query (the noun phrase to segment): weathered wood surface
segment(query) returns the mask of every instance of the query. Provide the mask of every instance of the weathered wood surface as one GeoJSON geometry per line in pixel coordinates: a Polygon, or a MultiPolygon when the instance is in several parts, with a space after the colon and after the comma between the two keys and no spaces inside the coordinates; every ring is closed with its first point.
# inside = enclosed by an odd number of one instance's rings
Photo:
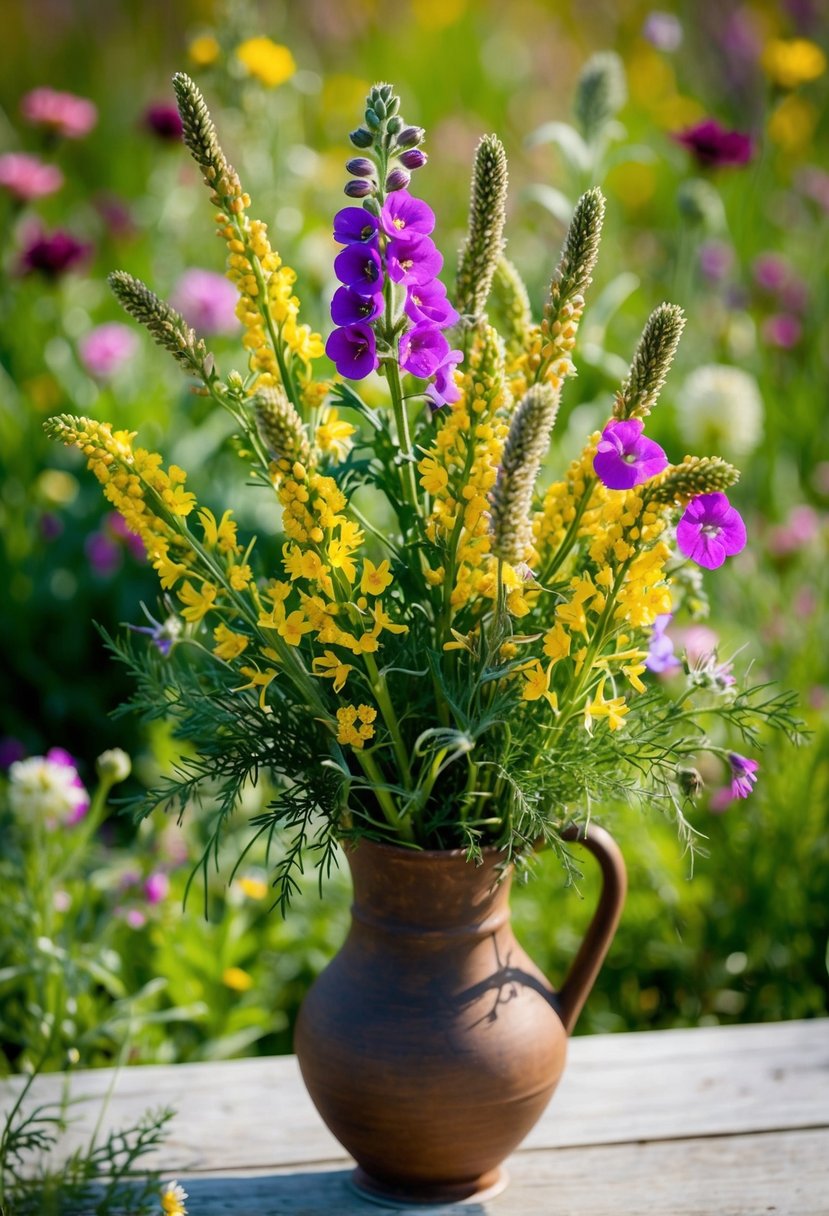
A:
{"type": "MultiPolygon", "coordinates": [[[[508,1164],[512,1183],[502,1195],[485,1203],[429,1210],[499,1216],[639,1216],[652,1212],[667,1216],[758,1216],[769,1211],[794,1216],[829,1216],[829,1024],[829,1020],[592,1037],[573,1040],[563,1081],[544,1117],[508,1164]]],[[[171,1104],[177,1111],[171,1134],[154,1162],[168,1176],[186,1180],[193,1216],[254,1213],[258,1216],[349,1216],[385,1210],[355,1197],[348,1187],[348,1158],[321,1123],[304,1091],[294,1057],[128,1069],[118,1075],[104,1126],[126,1126],[149,1107],[171,1104]]],[[[113,1078],[109,1072],[78,1072],[72,1078],[72,1093],[89,1100],[77,1107],[79,1122],[67,1137],[67,1145],[81,1142],[99,1113],[101,1101],[113,1078]]],[[[40,1078],[33,1099],[57,1097],[60,1078],[40,1078]]]]}

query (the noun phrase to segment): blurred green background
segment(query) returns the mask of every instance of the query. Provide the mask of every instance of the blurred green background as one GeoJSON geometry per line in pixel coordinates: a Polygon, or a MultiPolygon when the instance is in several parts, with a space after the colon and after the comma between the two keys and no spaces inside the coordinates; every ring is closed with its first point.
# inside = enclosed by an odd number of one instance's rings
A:
{"type": "MultiPolygon", "coordinates": [[[[115,744],[131,752],[136,783],[173,759],[168,739],[109,715],[128,690],[91,624],[143,623],[141,603],[157,607],[156,579],[115,530],[95,484],[75,458],[45,442],[40,424],[51,412],[83,412],[140,432],[141,442],[187,468],[197,497],[215,509],[232,505],[246,528],[273,526],[255,495],[245,494],[226,442],[230,431],[144,333],[118,372],[95,375],[83,358],[84,339],[100,324],[123,319],[104,282],[110,269],[125,268],[168,298],[187,269],[223,270],[223,245],[213,237],[210,208],[183,145],[151,129],[147,106],[172,103],[171,72],[188,69],[208,97],[225,148],[285,259],[298,270],[304,318],[324,331],[332,286],[330,217],[340,204],[348,142],[370,82],[391,79],[400,91],[407,120],[425,126],[430,161],[416,185],[438,213],[438,236],[450,273],[465,225],[471,155],[482,132],[497,131],[510,157],[509,251],[540,307],[572,204],[584,188],[598,182],[608,196],[608,223],[577,356],[578,380],[568,388],[549,467],[559,467],[604,418],[646,315],[665,298],[688,311],[686,335],[651,429],[675,459],[688,450],[715,450],[744,470],[735,498],[750,527],[750,549],[709,582],[712,630],[722,656],[799,693],[812,739],[798,752],[771,738],[753,797],[716,815],[704,795],[694,822],[702,841],[692,867],[668,823],[605,807],[600,816],[618,835],[631,869],[631,895],[620,934],[579,1028],[587,1032],[826,1014],[829,940],[829,649],[826,645],[829,480],[827,238],[829,183],[826,52],[829,15],[819,0],[733,4],[584,3],[322,0],[291,4],[30,1],[6,6],[0,57],[0,152],[25,150],[61,167],[63,188],[27,206],[0,188],[3,283],[0,298],[0,628],[0,729],[4,757],[67,747],[91,785],[98,752],[115,744]],[[626,95],[610,140],[587,161],[567,133],[576,82],[591,54],[616,53],[626,95]],[[21,119],[20,98],[40,84],[92,99],[98,122],[86,138],[55,143],[21,119]],[[711,117],[754,140],[749,163],[731,168],[705,164],[673,136],[711,117]],[[90,250],[68,274],[22,273],[25,251],[42,228],[67,230],[90,250]],[[294,68],[272,88],[244,67],[235,51],[256,36],[290,49],[294,68]]],[[[50,1000],[47,975],[59,974],[73,1002],[48,1063],[58,1067],[74,1042],[86,1063],[207,1058],[258,1050],[288,1050],[298,999],[346,929],[348,886],[340,874],[320,904],[312,878],[286,924],[269,912],[261,858],[251,856],[245,885],[211,878],[209,924],[195,900],[182,912],[183,884],[207,831],[195,812],[181,829],[155,822],[140,833],[114,815],[97,841],[73,851],[50,932],[59,956],[29,944],[42,938],[26,875],[27,839],[4,810],[0,1008],[7,1067],[23,1067],[38,1051],[38,1032],[24,1010],[50,1000]],[[141,883],[160,871],[171,886],[163,899],[148,901],[141,883]]],[[[540,963],[560,978],[596,897],[590,866],[577,892],[547,858],[514,900],[520,935],[540,963]]],[[[243,365],[236,334],[210,339],[222,368],[243,365]]]]}

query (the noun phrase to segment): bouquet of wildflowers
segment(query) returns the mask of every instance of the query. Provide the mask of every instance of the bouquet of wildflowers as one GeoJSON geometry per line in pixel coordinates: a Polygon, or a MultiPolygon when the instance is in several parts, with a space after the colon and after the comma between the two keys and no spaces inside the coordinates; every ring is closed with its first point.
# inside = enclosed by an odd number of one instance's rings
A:
{"type": "Polygon", "coordinates": [[[504,256],[507,157],[496,136],[481,139],[474,163],[469,223],[451,298],[443,280],[433,211],[411,191],[412,175],[426,164],[423,129],[407,124],[389,84],[370,90],[363,125],[353,131],[346,206],[334,216],[336,289],[327,341],[300,321],[295,273],[282,260],[221,148],[201,94],[188,76],[174,79],[187,146],[203,172],[237,292],[248,370],[222,375],[201,339],[152,290],[123,272],[110,277],[120,302],[238,424],[237,449],[258,491],[274,495],[272,536],[242,539],[230,512],[198,505],[182,471],[103,422],[61,415],[46,424],[52,436],[83,451],[106,496],[141,540],[162,584],[161,609],[127,639],[110,643],[138,680],[133,706],[150,717],[169,717],[185,747],[177,771],[144,797],[141,807],[184,806],[204,795],[214,814],[209,855],[245,784],[268,772],[274,795],[252,833],[280,842],[273,883],[283,900],[308,849],[326,866],[338,841],[368,837],[413,848],[478,850],[488,844],[517,860],[591,814],[592,805],[636,797],[657,804],[690,833],[684,810],[701,785],[694,758],[711,751],[730,767],[735,798],[751,792],[758,762],[732,749],[735,734],[753,745],[764,720],[795,733],[789,697],[739,687],[716,655],[684,669],[665,630],[673,612],[702,603],[699,567],[717,569],[747,542],[742,518],[726,496],[738,472],[717,456],[687,456],[675,465],[645,432],[684,327],[680,308],[664,303],[649,318],[603,430],[587,437],[583,452],[548,485],[539,485],[598,252],[605,202],[598,188],[579,199],[539,322],[518,272],[504,256]]]}

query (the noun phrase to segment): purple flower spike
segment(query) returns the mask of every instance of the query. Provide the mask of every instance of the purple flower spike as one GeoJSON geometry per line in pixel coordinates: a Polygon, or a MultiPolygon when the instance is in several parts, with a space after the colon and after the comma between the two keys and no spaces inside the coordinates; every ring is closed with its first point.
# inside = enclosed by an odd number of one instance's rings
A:
{"type": "Polygon", "coordinates": [[[615,490],[625,490],[641,484],[664,470],[668,463],[665,453],[659,445],[642,434],[644,423],[639,417],[627,420],[609,422],[604,429],[593,464],[595,473],[606,487],[615,490]]]}
{"type": "Polygon", "coordinates": [[[431,281],[439,274],[443,264],[443,258],[430,237],[414,234],[406,240],[393,239],[389,242],[386,252],[386,262],[389,278],[395,282],[424,284],[431,281]]]}
{"type": "Polygon", "coordinates": [[[330,335],[326,343],[326,354],[335,364],[339,374],[353,380],[363,379],[376,369],[378,363],[374,333],[370,325],[361,322],[336,329],[330,335]]]}
{"type": "Polygon", "coordinates": [[[698,496],[689,503],[677,527],[677,545],[684,555],[706,569],[715,569],[721,566],[727,557],[739,553],[746,545],[746,530],[742,518],[724,493],[716,492],[698,496]]]}
{"type": "Polygon", "coordinates": [[[381,214],[381,221],[383,229],[389,236],[401,240],[408,239],[416,234],[426,236],[433,231],[435,224],[435,215],[427,204],[411,195],[408,191],[400,189],[394,192],[384,203],[381,214]]]}
{"type": "Polygon", "coordinates": [[[379,254],[374,248],[363,245],[355,244],[348,246],[337,255],[334,262],[334,271],[341,283],[350,288],[359,295],[374,296],[382,286],[382,268],[379,254]]]}
{"type": "Polygon", "coordinates": [[[382,293],[370,296],[360,295],[348,287],[342,286],[335,292],[331,305],[331,316],[336,325],[349,325],[372,320],[381,313],[383,305],[383,297],[382,293]]]}
{"type": "Polygon", "coordinates": [[[649,642],[649,650],[645,662],[646,668],[655,674],[661,674],[679,669],[681,664],[674,651],[674,642],[665,632],[672,619],[672,613],[661,614],[654,619],[653,629],[649,642]]]}
{"type": "Polygon", "coordinates": [[[674,140],[688,150],[701,167],[711,168],[735,167],[744,165],[750,161],[754,150],[753,141],[750,135],[743,132],[726,130],[714,119],[705,119],[695,125],[673,135],[674,140]]]}
{"type": "Polygon", "coordinates": [[[343,245],[360,244],[375,244],[379,228],[379,219],[361,207],[347,207],[340,210],[334,217],[334,240],[343,245]]]}
{"type": "Polygon", "coordinates": [[[454,379],[454,375],[457,365],[463,360],[463,352],[459,350],[451,350],[448,355],[436,370],[434,382],[427,387],[426,394],[434,411],[461,398],[461,391],[454,379]]]}
{"type": "Polygon", "coordinates": [[[454,324],[460,316],[448,301],[444,284],[436,279],[430,282],[412,284],[409,289],[404,307],[405,314],[414,322],[430,321],[444,328],[454,324]]]}
{"type": "Polygon", "coordinates": [[[402,369],[419,378],[427,378],[434,374],[449,356],[449,344],[439,328],[434,324],[427,322],[421,322],[401,336],[399,344],[399,361],[402,369]]]}
{"type": "Polygon", "coordinates": [[[731,783],[730,792],[733,799],[749,797],[757,780],[756,775],[759,765],[757,761],[744,757],[737,753],[729,753],[728,758],[731,770],[731,783]]]}

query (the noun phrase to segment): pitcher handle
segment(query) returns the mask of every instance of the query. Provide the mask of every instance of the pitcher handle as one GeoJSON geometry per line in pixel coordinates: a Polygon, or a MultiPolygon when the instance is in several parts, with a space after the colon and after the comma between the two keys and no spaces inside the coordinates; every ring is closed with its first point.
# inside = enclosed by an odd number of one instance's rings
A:
{"type": "Polygon", "coordinates": [[[567,1034],[571,1033],[590,992],[613,939],[623,908],[627,887],[627,875],[624,860],[618,845],[606,830],[592,823],[587,829],[573,825],[561,832],[561,840],[581,843],[597,860],[602,874],[603,884],[597,908],[568,974],[558,993],[559,1014],[567,1034]]]}

